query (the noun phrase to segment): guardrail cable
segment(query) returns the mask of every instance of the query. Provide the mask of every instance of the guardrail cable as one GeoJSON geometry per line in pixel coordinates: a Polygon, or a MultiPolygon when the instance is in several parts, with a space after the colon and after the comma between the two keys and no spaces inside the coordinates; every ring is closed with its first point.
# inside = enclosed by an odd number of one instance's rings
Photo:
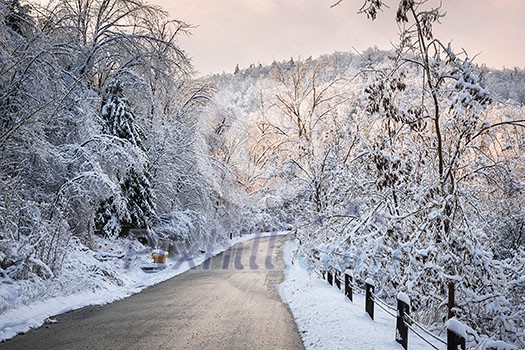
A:
{"type": "Polygon", "coordinates": [[[426,328],[416,321],[410,316],[406,314],[405,313],[405,317],[413,324],[417,326],[424,332],[438,341],[445,345],[447,345],[447,342],[435,335],[426,329],[426,328]]]}
{"type": "Polygon", "coordinates": [[[391,310],[392,311],[397,312],[397,308],[393,307],[394,306],[389,305],[386,303],[375,294],[372,294],[372,296],[373,300],[377,302],[379,304],[383,304],[383,306],[391,310]]]}
{"type": "Polygon", "coordinates": [[[352,288],[358,291],[362,294],[365,294],[366,291],[360,287],[354,282],[351,282],[350,285],[352,288]]]}
{"type": "Polygon", "coordinates": [[[378,299],[373,296],[372,295],[372,300],[376,302],[377,306],[378,306],[386,312],[386,313],[395,318],[397,317],[397,315],[392,313],[389,309],[384,307],[383,305],[389,306],[381,302],[377,302],[378,299]]]}
{"type": "Polygon", "coordinates": [[[437,347],[428,340],[426,339],[421,335],[410,325],[406,322],[404,322],[411,331],[415,334],[421,339],[431,346],[433,348],[439,350],[439,348],[437,347]]]}

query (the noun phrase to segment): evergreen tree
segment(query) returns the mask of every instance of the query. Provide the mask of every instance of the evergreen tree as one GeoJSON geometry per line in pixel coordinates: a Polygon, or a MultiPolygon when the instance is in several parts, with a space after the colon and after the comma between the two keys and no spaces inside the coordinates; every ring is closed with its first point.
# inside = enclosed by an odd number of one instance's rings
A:
{"type": "Polygon", "coordinates": [[[95,216],[95,230],[107,238],[111,237],[115,237],[119,236],[122,231],[122,226],[119,218],[116,204],[115,197],[111,196],[100,203],[99,207],[95,216]]]}
{"type": "Polygon", "coordinates": [[[130,109],[129,103],[123,96],[123,83],[117,80],[110,83],[106,89],[107,97],[102,107],[101,116],[103,123],[102,131],[104,134],[116,136],[123,139],[126,139],[134,145],[143,149],[143,139],[145,138],[143,132],[138,125],[136,125],[134,116],[130,109]]]}
{"type": "Polygon", "coordinates": [[[148,220],[155,216],[155,207],[151,190],[150,179],[150,174],[145,170],[139,173],[133,168],[129,168],[127,173],[120,185],[120,188],[124,199],[125,209],[123,217],[120,220],[122,227],[120,234],[122,236],[127,236],[130,229],[139,228],[144,229],[148,228],[148,220]]]}
{"type": "MultiPolygon", "coordinates": [[[[155,216],[155,207],[151,190],[150,178],[147,163],[139,167],[131,166],[127,169],[125,176],[120,179],[119,193],[103,201],[100,205],[95,218],[95,230],[106,237],[126,237],[132,229],[147,229],[149,220],[155,216]]],[[[102,132],[126,140],[144,152],[143,140],[144,136],[141,129],[137,124],[128,102],[123,95],[123,86],[119,80],[109,83],[107,90],[107,98],[101,109],[101,117],[103,121],[102,132]]]]}

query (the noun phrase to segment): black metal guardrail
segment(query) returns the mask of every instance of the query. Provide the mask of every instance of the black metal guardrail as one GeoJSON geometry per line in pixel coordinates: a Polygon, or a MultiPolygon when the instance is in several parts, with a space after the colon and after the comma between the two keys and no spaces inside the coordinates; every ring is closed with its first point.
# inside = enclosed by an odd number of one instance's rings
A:
{"type": "Polygon", "coordinates": [[[359,286],[349,270],[343,272],[336,270],[323,270],[320,274],[330,285],[335,286],[344,293],[347,298],[353,302],[353,295],[354,291],[358,291],[365,295],[365,310],[372,320],[374,319],[374,309],[376,305],[382,309],[389,315],[396,319],[396,325],[395,336],[396,342],[400,343],[404,349],[408,349],[408,330],[412,332],[434,349],[440,349],[429,338],[445,346],[447,350],[466,350],[466,333],[463,331],[464,327],[461,322],[454,318],[451,311],[454,306],[454,284],[449,282],[449,299],[448,303],[449,315],[449,320],[447,323],[447,340],[445,341],[432,333],[410,316],[410,300],[408,296],[400,291],[397,296],[397,308],[389,305],[380,299],[375,293],[375,284],[373,280],[369,279],[363,282],[364,289],[359,286]]]}

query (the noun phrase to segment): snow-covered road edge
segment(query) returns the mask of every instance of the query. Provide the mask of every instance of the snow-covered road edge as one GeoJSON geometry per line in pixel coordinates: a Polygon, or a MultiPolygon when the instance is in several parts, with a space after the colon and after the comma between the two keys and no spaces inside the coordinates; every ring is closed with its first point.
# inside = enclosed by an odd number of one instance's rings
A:
{"type": "MultiPolygon", "coordinates": [[[[350,302],[341,291],[334,287],[329,286],[327,282],[321,279],[316,275],[308,272],[305,264],[300,257],[295,258],[294,253],[297,248],[297,241],[288,241],[283,249],[283,257],[285,264],[285,280],[279,287],[281,298],[289,307],[294,317],[306,349],[351,349],[369,350],[373,349],[382,350],[399,350],[403,348],[395,340],[395,319],[376,307],[375,320],[371,320],[364,310],[364,296],[359,294],[354,295],[354,302],[350,302]]],[[[429,345],[411,334],[409,338],[409,347],[413,349],[433,349],[429,345]]],[[[440,349],[445,347],[435,344],[440,349]]]]}
{"type": "Polygon", "coordinates": [[[72,295],[55,297],[51,298],[10,310],[0,315],[0,341],[4,341],[43,325],[47,322],[52,322],[51,317],[88,306],[102,305],[114,302],[138,293],[146,288],[162,282],[181,274],[193,267],[201,264],[208,259],[221,253],[238,243],[257,238],[289,234],[289,232],[267,232],[236,237],[221,244],[217,243],[212,252],[195,256],[189,261],[179,264],[169,260],[168,266],[165,270],[152,274],[148,274],[136,269],[127,273],[131,276],[123,286],[109,285],[104,289],[93,292],[77,293],[72,295]]]}

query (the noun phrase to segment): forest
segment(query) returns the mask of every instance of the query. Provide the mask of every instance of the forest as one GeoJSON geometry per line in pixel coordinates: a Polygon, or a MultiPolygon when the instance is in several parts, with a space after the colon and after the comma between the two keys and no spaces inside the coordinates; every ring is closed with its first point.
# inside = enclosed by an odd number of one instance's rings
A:
{"type": "MultiPolygon", "coordinates": [[[[435,38],[432,30],[446,12],[432,1],[395,0],[401,40],[387,52],[373,47],[363,52],[340,52],[315,58],[296,57],[269,65],[257,64],[206,77],[198,77],[178,39],[192,32],[190,24],[170,18],[167,12],[142,0],[53,0],[44,6],[15,0],[0,0],[0,292],[0,312],[62,293],[73,294],[84,288],[97,289],[98,278],[120,283],[109,271],[72,262],[78,254],[99,256],[111,246],[121,254],[131,247],[165,248],[175,255],[181,242],[191,249],[246,233],[287,230],[296,237],[311,268],[350,270],[363,279],[374,278],[379,297],[392,304],[400,289],[411,296],[414,317],[438,333],[444,326],[448,282],[456,283],[457,302],[454,315],[468,325],[469,343],[480,344],[488,337],[525,347],[525,203],[525,71],[520,68],[498,70],[479,65],[465,52],[435,38]],[[86,275],[85,280],[69,283],[80,275],[86,275]]],[[[366,0],[359,12],[372,20],[379,16],[383,0],[366,0]]]]}

